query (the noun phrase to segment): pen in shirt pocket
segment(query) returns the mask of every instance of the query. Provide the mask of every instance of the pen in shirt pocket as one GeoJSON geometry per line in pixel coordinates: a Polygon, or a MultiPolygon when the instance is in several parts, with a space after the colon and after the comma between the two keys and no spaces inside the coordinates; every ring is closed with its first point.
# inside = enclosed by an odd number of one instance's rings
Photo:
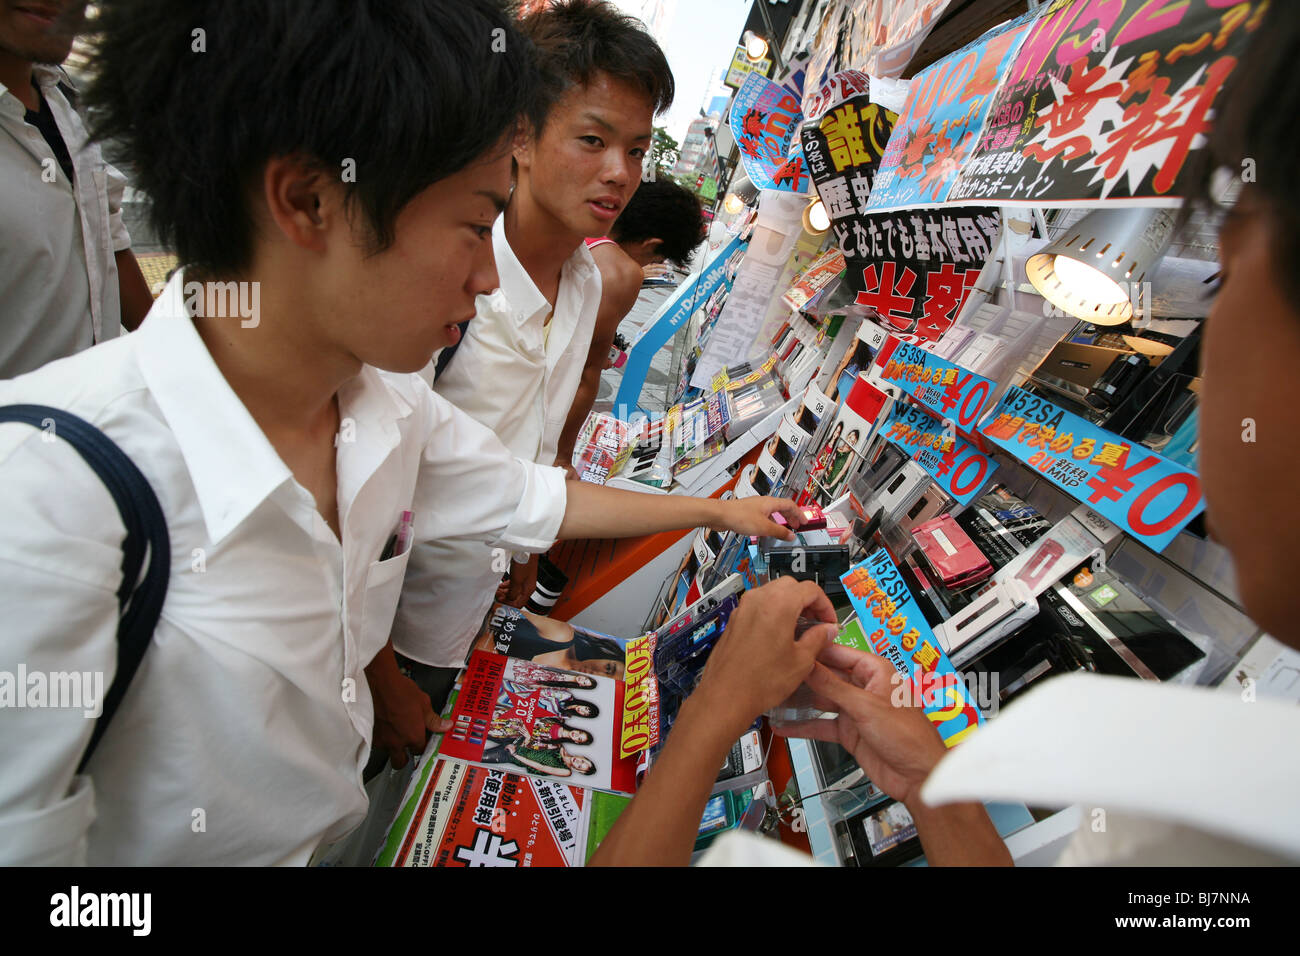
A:
{"type": "Polygon", "coordinates": [[[409,547],[413,536],[413,530],[414,516],[411,510],[403,510],[396,532],[391,535],[380,557],[381,562],[405,553],[409,547]]]}

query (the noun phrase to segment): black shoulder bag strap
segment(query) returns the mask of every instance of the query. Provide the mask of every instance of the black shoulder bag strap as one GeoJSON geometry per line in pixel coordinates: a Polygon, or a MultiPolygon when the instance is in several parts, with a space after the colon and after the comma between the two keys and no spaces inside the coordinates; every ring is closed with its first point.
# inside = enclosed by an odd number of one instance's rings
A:
{"type": "Polygon", "coordinates": [[[51,433],[70,444],[94,471],[111,494],[126,529],[122,563],[123,579],[117,593],[120,613],[117,635],[117,669],[88,745],[76,771],[83,772],[118,707],[150,643],[166,594],[170,569],[170,543],[166,520],[154,491],[129,456],[95,426],[68,412],[46,406],[20,404],[0,407],[0,422],[22,422],[51,433]],[[149,561],[147,571],[140,577],[146,554],[149,561]]]}

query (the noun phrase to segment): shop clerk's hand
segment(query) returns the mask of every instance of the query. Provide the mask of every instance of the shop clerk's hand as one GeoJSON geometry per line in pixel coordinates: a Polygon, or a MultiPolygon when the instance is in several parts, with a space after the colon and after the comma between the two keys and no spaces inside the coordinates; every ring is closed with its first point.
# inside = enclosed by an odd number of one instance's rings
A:
{"type": "Polygon", "coordinates": [[[720,502],[720,518],[711,528],[720,532],[733,531],[754,536],[766,536],[793,541],[794,535],[791,530],[776,523],[770,516],[775,512],[780,512],[793,528],[797,529],[803,523],[803,512],[791,499],[762,496],[735,498],[720,502]]]}
{"type": "Polygon", "coordinates": [[[725,633],[712,652],[695,693],[708,703],[707,711],[728,724],[728,731],[735,740],[760,714],[776,706],[790,696],[809,675],[819,657],[837,634],[836,616],[831,602],[816,584],[783,577],[745,594],[730,619],[725,633]],[[796,624],[799,617],[825,622],[795,637],[796,624]]]}
{"type": "Polygon", "coordinates": [[[776,731],[785,736],[825,740],[840,744],[850,752],[869,778],[886,794],[909,806],[916,800],[923,782],[946,752],[941,736],[920,706],[914,706],[895,668],[882,657],[838,644],[831,644],[824,650],[806,682],[815,694],[815,707],[838,714],[837,718],[803,721],[782,726],[776,731]]]}
{"type": "Polygon", "coordinates": [[[430,733],[443,733],[451,727],[451,721],[440,717],[435,713],[429,697],[408,677],[398,674],[383,680],[371,680],[370,684],[374,701],[375,722],[373,745],[387,752],[392,766],[399,769],[405,766],[409,752],[422,753],[430,733]]]}

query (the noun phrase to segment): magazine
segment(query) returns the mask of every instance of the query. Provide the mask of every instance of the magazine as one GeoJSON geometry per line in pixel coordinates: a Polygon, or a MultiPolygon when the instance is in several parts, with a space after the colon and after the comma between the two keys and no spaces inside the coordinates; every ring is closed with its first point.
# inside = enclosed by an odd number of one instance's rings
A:
{"type": "Polygon", "coordinates": [[[637,759],[619,756],[619,729],[625,688],[621,681],[588,673],[579,673],[477,650],[472,652],[452,714],[452,728],[444,735],[440,756],[514,773],[553,780],[574,786],[623,793],[634,793],[637,759]]]}
{"type": "Polygon", "coordinates": [[[526,660],[567,671],[587,673],[619,680],[624,679],[624,664],[627,641],[497,602],[490,610],[475,642],[474,649],[526,660]]]}
{"type": "Polygon", "coordinates": [[[526,777],[438,758],[417,796],[413,811],[390,865],[401,867],[468,867],[483,866],[532,867],[581,866],[587,857],[587,833],[592,793],[549,780],[526,777]]]}

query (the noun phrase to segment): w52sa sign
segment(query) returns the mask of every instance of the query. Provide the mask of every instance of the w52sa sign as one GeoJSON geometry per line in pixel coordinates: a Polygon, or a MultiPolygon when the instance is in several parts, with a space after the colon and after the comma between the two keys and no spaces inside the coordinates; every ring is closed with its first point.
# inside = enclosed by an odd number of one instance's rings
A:
{"type": "Polygon", "coordinates": [[[981,433],[990,441],[1043,474],[1046,479],[1090,507],[1157,552],[1165,550],[1172,538],[1205,509],[1198,475],[1149,450],[1113,434],[1020,388],[1011,388],[981,433]]]}

